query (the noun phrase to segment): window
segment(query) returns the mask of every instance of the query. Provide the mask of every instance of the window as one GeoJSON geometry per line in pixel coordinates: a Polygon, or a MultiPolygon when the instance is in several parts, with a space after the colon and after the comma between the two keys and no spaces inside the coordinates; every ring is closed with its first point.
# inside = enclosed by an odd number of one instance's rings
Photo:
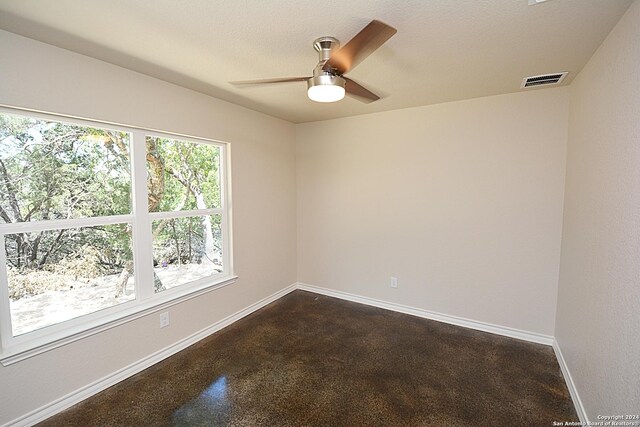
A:
{"type": "Polygon", "coordinates": [[[170,287],[181,285],[223,272],[222,258],[222,235],[221,230],[222,214],[219,182],[220,148],[178,140],[147,136],[146,140],[149,201],[148,205],[152,221],[155,292],[160,292],[170,287]]]}
{"type": "Polygon", "coordinates": [[[226,144],[213,141],[181,137],[119,126],[112,126],[36,114],[27,115],[3,108],[0,112],[0,237],[4,250],[0,250],[0,328],[3,355],[38,347],[214,286],[228,283],[232,279],[225,162],[226,144]]]}

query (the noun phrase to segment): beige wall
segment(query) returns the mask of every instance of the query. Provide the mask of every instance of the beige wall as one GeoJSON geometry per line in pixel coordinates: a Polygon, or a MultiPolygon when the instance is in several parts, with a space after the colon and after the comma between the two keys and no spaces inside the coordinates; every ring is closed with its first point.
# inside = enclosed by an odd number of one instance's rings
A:
{"type": "Polygon", "coordinates": [[[230,141],[232,146],[234,245],[235,268],[239,282],[171,308],[171,327],[159,330],[157,315],[151,315],[8,367],[0,366],[0,425],[78,389],[159,350],[296,281],[301,282],[485,322],[545,334],[556,335],[587,411],[594,421],[597,415],[640,412],[640,337],[638,333],[640,306],[640,219],[640,143],[640,79],[640,4],[636,2],[571,86],[441,104],[296,126],[198,93],[54,47],[0,31],[0,103],[230,141]],[[391,290],[388,279],[393,275],[399,278],[399,287],[391,290]],[[564,192],[565,155],[567,163],[566,196],[564,192]]]}
{"type": "Polygon", "coordinates": [[[231,142],[235,270],[240,279],[236,283],[171,308],[171,327],[160,330],[157,313],[7,367],[0,366],[0,425],[65,395],[159,350],[295,282],[296,278],[295,224],[296,220],[295,191],[295,130],[292,124],[108,64],[5,32],[0,31],[0,103],[8,104],[224,140],[231,142]]]}
{"type": "Polygon", "coordinates": [[[558,277],[569,97],[568,88],[556,88],[421,107],[335,120],[297,125],[298,280],[308,284],[537,333],[553,335],[558,277]],[[390,289],[390,275],[399,279],[398,289],[390,289]]]}
{"type": "Polygon", "coordinates": [[[556,335],[583,404],[591,421],[597,421],[597,415],[640,414],[640,2],[635,2],[572,84],[563,236],[556,335]]]}

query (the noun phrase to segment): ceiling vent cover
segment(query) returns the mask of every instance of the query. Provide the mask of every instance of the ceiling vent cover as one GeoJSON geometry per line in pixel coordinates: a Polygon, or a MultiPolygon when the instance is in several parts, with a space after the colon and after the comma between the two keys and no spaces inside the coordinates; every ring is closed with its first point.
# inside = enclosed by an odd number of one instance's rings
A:
{"type": "Polygon", "coordinates": [[[521,88],[537,87],[538,86],[555,85],[560,84],[564,79],[569,72],[559,72],[561,73],[556,73],[526,77],[525,77],[522,82],[521,88]]]}

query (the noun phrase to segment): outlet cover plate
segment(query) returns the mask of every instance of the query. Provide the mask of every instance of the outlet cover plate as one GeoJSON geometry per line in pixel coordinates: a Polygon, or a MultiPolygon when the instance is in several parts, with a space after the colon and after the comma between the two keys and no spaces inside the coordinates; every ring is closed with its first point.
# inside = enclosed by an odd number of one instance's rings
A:
{"type": "Polygon", "coordinates": [[[169,326],[170,323],[169,314],[170,313],[166,312],[160,314],[160,327],[163,328],[169,326]]]}

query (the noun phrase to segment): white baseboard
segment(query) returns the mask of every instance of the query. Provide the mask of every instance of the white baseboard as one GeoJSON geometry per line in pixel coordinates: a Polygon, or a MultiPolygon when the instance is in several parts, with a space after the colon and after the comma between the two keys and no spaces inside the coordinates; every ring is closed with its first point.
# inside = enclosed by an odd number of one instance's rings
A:
{"type": "Polygon", "coordinates": [[[553,348],[555,353],[572,400],[577,413],[580,420],[583,425],[590,425],[589,420],[584,407],[579,396],[578,392],[567,365],[559,345],[555,338],[553,341],[553,348]]]}
{"type": "Polygon", "coordinates": [[[293,284],[201,330],[175,343],[132,364],[102,378],[92,383],[3,425],[2,427],[17,426],[31,426],[48,418],[106,389],[131,376],[140,372],[190,346],[212,334],[224,328],[289,293],[296,289],[297,284],[293,284]]]}
{"type": "Polygon", "coordinates": [[[298,282],[283,289],[173,344],[134,363],[24,415],[0,427],[19,426],[31,426],[52,416],[161,361],[271,303],[296,289],[302,290],[350,301],[468,328],[532,342],[553,346],[573,401],[581,421],[587,421],[587,417],[578,395],[559,347],[552,336],[545,335],[477,321],[384,301],[298,282]]]}
{"type": "Polygon", "coordinates": [[[531,342],[552,346],[554,341],[553,336],[546,335],[478,321],[431,311],[361,296],[298,282],[297,289],[303,290],[328,296],[359,303],[437,321],[509,337],[531,342]]]}

